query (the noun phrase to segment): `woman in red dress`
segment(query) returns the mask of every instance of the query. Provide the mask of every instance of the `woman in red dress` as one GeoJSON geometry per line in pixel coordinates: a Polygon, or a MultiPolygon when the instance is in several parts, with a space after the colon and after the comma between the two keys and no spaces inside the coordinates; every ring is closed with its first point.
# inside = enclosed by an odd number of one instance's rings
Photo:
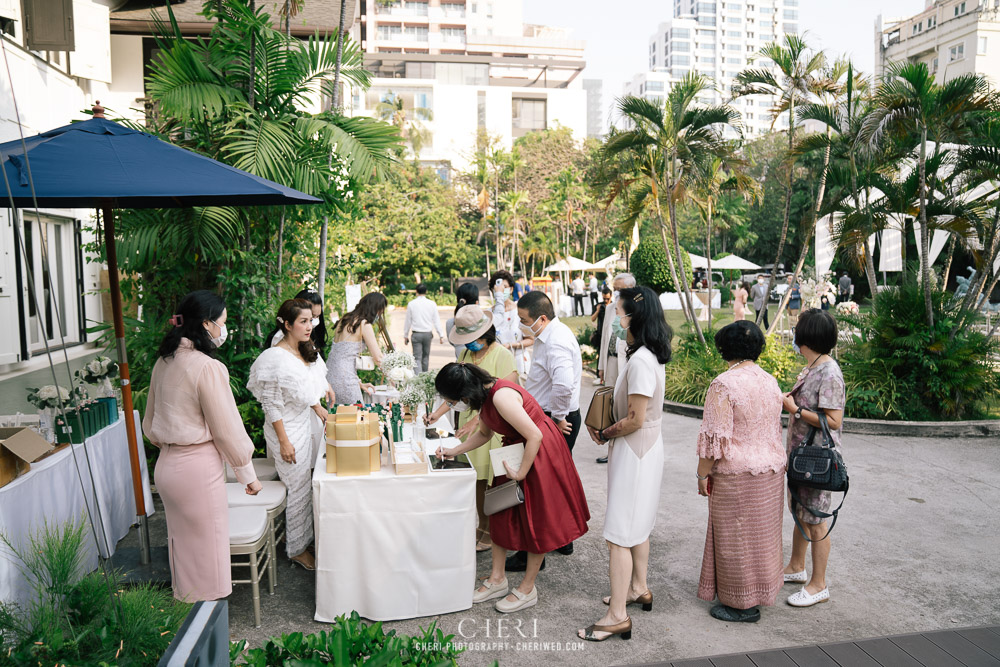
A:
{"type": "Polygon", "coordinates": [[[453,409],[464,410],[467,406],[479,410],[480,426],[460,446],[438,449],[438,457],[453,457],[484,445],[495,433],[502,436],[504,446],[523,443],[525,451],[521,465],[515,470],[505,463],[507,475],[495,477],[491,488],[515,479],[523,490],[524,502],[492,515],[490,521],[492,542],[492,573],[475,592],[473,602],[498,599],[495,606],[498,611],[508,613],[534,606],[539,598],[534,583],[546,553],[581,537],[586,531],[590,516],[582,484],[563,435],[530,394],[517,384],[495,378],[473,364],[451,363],[442,368],[436,379],[436,390],[453,409]],[[506,553],[507,549],[527,551],[527,566],[523,580],[517,588],[510,589],[505,572],[506,553]]]}

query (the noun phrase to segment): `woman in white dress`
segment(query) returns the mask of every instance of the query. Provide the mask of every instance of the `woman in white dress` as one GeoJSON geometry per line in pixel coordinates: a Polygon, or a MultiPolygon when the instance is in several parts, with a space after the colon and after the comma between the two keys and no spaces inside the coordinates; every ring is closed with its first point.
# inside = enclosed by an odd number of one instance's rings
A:
{"type": "Polygon", "coordinates": [[[525,337],[521,329],[517,311],[517,306],[512,297],[515,280],[508,271],[498,270],[491,275],[489,282],[494,299],[493,313],[498,342],[514,354],[516,371],[522,382],[526,379],[531,363],[531,349],[535,341],[531,336],[525,337]]]}
{"type": "Polygon", "coordinates": [[[274,460],[277,473],[286,487],[286,553],[291,560],[308,570],[315,568],[314,556],[307,549],[313,539],[313,522],[311,480],[311,470],[317,455],[316,431],[325,423],[327,411],[320,402],[325,397],[330,404],[335,398],[326,377],[326,367],[310,338],[313,326],[311,304],[306,300],[294,299],[283,302],[276,317],[276,329],[283,334],[277,344],[264,350],[252,365],[247,387],[261,404],[265,415],[264,434],[269,454],[274,460]]]}
{"type": "Polygon", "coordinates": [[[611,595],[603,599],[610,608],[596,624],[578,632],[581,638],[593,641],[602,641],[617,633],[627,639],[631,636],[632,622],[626,611],[626,604],[640,604],[645,611],[652,610],[652,596],[646,581],[649,553],[649,536],[654,526],[659,501],[664,461],[661,422],[664,388],[664,364],[670,360],[672,331],[666,322],[657,294],[647,286],[621,290],[617,303],[617,314],[626,337],[627,361],[616,382],[613,404],[613,425],[599,431],[588,427],[592,438],[599,444],[609,443],[607,509],[603,535],[609,546],[611,595]]]}

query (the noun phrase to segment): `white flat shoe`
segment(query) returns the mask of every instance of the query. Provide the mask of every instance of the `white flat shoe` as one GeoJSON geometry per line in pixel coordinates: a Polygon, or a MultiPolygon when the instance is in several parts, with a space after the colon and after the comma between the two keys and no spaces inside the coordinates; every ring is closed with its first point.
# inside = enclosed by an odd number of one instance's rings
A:
{"type": "Polygon", "coordinates": [[[505,595],[504,599],[498,600],[495,605],[496,610],[502,613],[510,613],[535,606],[538,600],[537,587],[534,587],[530,594],[524,594],[515,588],[511,592],[517,599],[512,602],[508,601],[505,595]]]}
{"type": "Polygon", "coordinates": [[[801,572],[793,573],[787,573],[783,575],[784,579],[784,583],[803,583],[803,584],[808,582],[808,576],[806,570],[802,570],[801,572]]]}
{"type": "Polygon", "coordinates": [[[507,597],[509,590],[508,580],[505,578],[500,584],[492,584],[487,577],[482,583],[486,590],[480,591],[478,589],[474,592],[473,599],[473,603],[478,603],[498,598],[502,598],[507,597]]]}
{"type": "Polygon", "coordinates": [[[795,607],[809,607],[819,603],[823,603],[828,601],[830,597],[828,587],[820,591],[815,594],[811,595],[803,588],[799,591],[793,594],[786,600],[788,604],[795,607]]]}

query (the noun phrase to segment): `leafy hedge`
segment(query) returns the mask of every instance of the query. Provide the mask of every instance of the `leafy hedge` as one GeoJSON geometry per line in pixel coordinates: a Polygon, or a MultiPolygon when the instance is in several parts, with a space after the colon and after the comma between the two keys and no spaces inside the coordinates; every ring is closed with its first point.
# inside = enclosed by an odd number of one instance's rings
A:
{"type": "MultiPolygon", "coordinates": [[[[630,258],[630,269],[638,284],[649,286],[659,294],[678,291],[674,286],[662,241],[650,238],[640,243],[630,258]]],[[[686,278],[687,284],[691,284],[693,280],[693,272],[688,254],[683,251],[683,274],[686,278]]]]}

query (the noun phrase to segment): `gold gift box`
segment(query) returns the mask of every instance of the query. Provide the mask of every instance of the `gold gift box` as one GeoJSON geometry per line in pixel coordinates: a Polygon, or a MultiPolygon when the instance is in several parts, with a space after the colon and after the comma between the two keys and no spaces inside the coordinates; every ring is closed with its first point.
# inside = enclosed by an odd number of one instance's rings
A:
{"type": "Polygon", "coordinates": [[[377,416],[371,413],[360,411],[354,408],[349,417],[338,412],[336,416],[344,420],[339,422],[335,420],[328,421],[326,430],[327,442],[327,472],[341,476],[351,476],[368,475],[381,469],[380,445],[381,441],[381,427],[377,416]]]}

